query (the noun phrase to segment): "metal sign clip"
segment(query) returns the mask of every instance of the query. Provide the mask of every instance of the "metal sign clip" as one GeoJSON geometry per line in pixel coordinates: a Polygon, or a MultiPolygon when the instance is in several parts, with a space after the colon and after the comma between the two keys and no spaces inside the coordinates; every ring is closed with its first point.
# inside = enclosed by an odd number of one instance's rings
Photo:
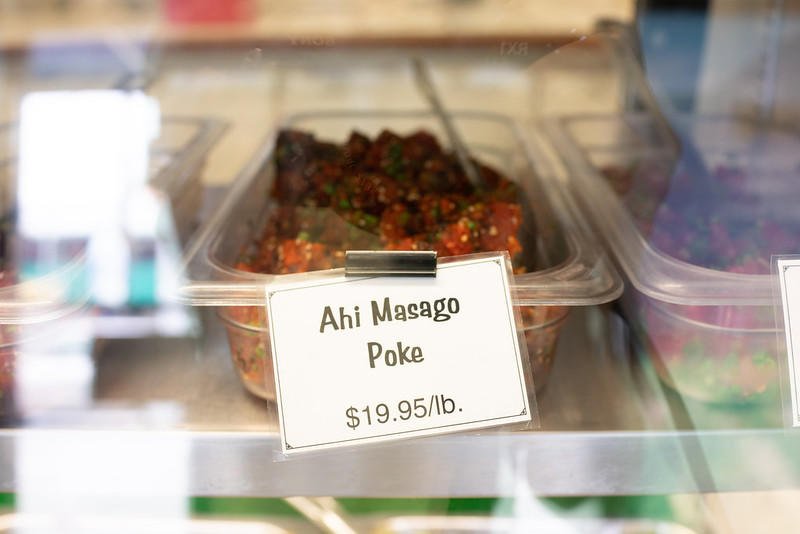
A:
{"type": "Polygon", "coordinates": [[[345,276],[436,276],[437,262],[437,253],[433,251],[346,251],[345,276]]]}

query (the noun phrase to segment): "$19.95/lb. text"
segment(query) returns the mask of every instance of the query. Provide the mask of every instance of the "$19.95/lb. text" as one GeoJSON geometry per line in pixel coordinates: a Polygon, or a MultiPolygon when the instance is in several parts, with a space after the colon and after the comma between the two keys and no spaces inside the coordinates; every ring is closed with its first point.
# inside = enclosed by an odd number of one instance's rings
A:
{"type": "Polygon", "coordinates": [[[390,403],[383,402],[358,408],[355,406],[351,406],[345,410],[346,425],[354,430],[362,425],[371,426],[375,424],[383,424],[391,421],[395,422],[399,420],[404,421],[412,419],[421,419],[447,415],[463,410],[457,407],[455,401],[444,394],[434,394],[427,397],[420,397],[408,400],[402,400],[390,407],[390,403]]]}

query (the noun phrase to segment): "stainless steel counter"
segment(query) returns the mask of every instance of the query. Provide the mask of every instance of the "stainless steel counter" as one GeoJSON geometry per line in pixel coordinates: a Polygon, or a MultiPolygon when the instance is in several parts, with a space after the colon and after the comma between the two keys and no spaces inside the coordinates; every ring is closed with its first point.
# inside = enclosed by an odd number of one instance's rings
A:
{"type": "Polygon", "coordinates": [[[287,459],[278,455],[275,415],[269,404],[250,395],[240,385],[230,362],[224,332],[209,309],[203,314],[204,334],[198,338],[110,340],[97,342],[94,353],[95,371],[90,400],[84,407],[45,410],[0,432],[0,491],[15,491],[28,478],[24,450],[34,450],[64,476],[85,471],[89,479],[125,489],[132,474],[161,483],[178,465],[183,480],[178,491],[193,495],[280,496],[299,494],[345,496],[511,496],[526,486],[539,495],[655,494],[800,487],[799,435],[779,428],[780,406],[740,411],[695,406],[662,389],[647,362],[634,359],[628,352],[624,324],[610,309],[590,308],[573,312],[560,341],[553,374],[538,400],[542,424],[541,431],[511,432],[488,431],[467,435],[452,435],[287,459]]]}

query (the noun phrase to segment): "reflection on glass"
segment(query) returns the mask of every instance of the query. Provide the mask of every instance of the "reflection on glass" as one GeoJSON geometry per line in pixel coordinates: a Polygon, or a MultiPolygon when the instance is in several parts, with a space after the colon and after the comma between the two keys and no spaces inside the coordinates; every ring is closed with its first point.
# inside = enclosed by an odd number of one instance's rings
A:
{"type": "Polygon", "coordinates": [[[106,337],[138,337],[146,335],[185,335],[193,331],[195,323],[191,314],[169,302],[177,274],[179,258],[178,241],[169,198],[149,182],[153,175],[152,144],[160,133],[161,121],[158,103],[140,92],[111,90],[33,92],[23,99],[18,132],[17,233],[19,242],[15,245],[21,280],[35,280],[43,299],[76,303],[86,295],[100,312],[95,315],[95,334],[106,337]],[[63,274],[72,265],[75,276],[59,276],[48,285],[42,283],[44,275],[63,274]]]}
{"type": "Polygon", "coordinates": [[[129,245],[124,226],[127,203],[146,185],[149,145],[158,133],[159,115],[157,104],[142,93],[117,91],[34,92],[24,98],[20,114],[19,141],[18,215],[19,233],[28,245],[25,251],[25,262],[32,273],[37,274],[63,259],[65,245],[68,250],[78,244],[86,244],[93,299],[98,305],[112,307],[121,306],[127,299],[129,245]]]}
{"type": "Polygon", "coordinates": [[[173,332],[186,327],[187,319],[175,306],[164,305],[177,248],[168,199],[150,187],[150,150],[161,124],[158,104],[141,93],[112,91],[30,93],[23,101],[17,138],[16,184],[10,171],[4,206],[10,220],[7,281],[15,285],[15,292],[0,299],[0,420],[6,425],[30,428],[17,436],[14,466],[19,516],[12,518],[15,532],[65,531],[142,532],[154,521],[181,523],[187,516],[189,444],[183,434],[169,431],[183,424],[183,410],[174,402],[151,403],[140,406],[101,404],[95,398],[97,371],[94,348],[108,316],[120,335],[153,335],[120,315],[136,308],[150,308],[166,318],[164,329],[173,332]],[[92,439],[86,439],[86,429],[94,430],[92,439]],[[123,430],[159,430],[155,432],[127,432],[123,430]]]}
{"type": "Polygon", "coordinates": [[[91,409],[95,385],[94,337],[144,337],[154,333],[183,336],[194,329],[193,317],[182,308],[166,303],[179,254],[168,199],[148,184],[151,173],[150,152],[161,123],[157,104],[141,93],[113,91],[31,93],[23,101],[19,124],[4,125],[0,132],[8,147],[0,156],[0,193],[2,204],[0,295],[0,422],[5,425],[62,423],[80,410],[91,409]],[[131,317],[130,308],[149,308],[150,318],[131,317]],[[85,306],[88,298],[94,307],[85,306]]]}

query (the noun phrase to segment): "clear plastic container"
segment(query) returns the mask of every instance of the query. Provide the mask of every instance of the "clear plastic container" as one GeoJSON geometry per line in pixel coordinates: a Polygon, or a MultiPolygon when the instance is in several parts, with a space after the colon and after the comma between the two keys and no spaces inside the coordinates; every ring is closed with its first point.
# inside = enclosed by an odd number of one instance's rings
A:
{"type": "Polygon", "coordinates": [[[690,134],[707,170],[706,177],[690,176],[679,166],[673,171],[677,158],[653,121],[644,115],[622,116],[576,116],[549,123],[548,133],[568,167],[572,190],[606,240],[629,283],[623,303],[646,352],[652,357],[661,380],[682,394],[711,403],[755,403],[776,399],[779,387],[773,292],[769,260],[772,254],[795,253],[800,249],[800,216],[794,208],[800,200],[800,138],[793,131],[722,117],[698,117],[684,122],[682,128],[690,134]]]}
{"type": "MultiPolygon", "coordinates": [[[[13,390],[15,367],[21,345],[31,339],[49,335],[68,317],[73,317],[85,311],[89,297],[89,275],[86,258],[86,240],[66,238],[29,241],[15,234],[17,162],[17,124],[0,124],[0,385],[0,421],[14,416],[13,390]]],[[[167,118],[162,121],[159,136],[151,147],[150,170],[150,183],[170,197],[177,232],[185,238],[193,228],[202,203],[202,172],[206,154],[223,130],[223,125],[217,121],[191,118],[167,118]]]]}
{"type": "MultiPolygon", "coordinates": [[[[572,203],[532,162],[541,160],[528,152],[513,122],[502,116],[471,111],[454,115],[454,120],[473,156],[504,174],[517,184],[523,194],[523,227],[520,232],[527,273],[516,275],[512,289],[516,304],[521,306],[536,385],[543,388],[552,365],[558,335],[571,306],[598,304],[612,300],[621,293],[621,283],[602,253],[592,245],[584,222],[572,203]]],[[[250,273],[235,267],[242,253],[260,234],[276,206],[270,195],[275,177],[274,136],[233,184],[227,196],[187,252],[186,275],[180,295],[184,302],[196,305],[219,306],[218,314],[226,327],[233,361],[247,390],[265,399],[275,399],[269,338],[265,313],[265,286],[284,275],[250,273]]],[[[313,133],[318,140],[343,143],[354,129],[374,139],[380,131],[388,128],[402,136],[422,129],[432,133],[444,146],[446,137],[436,117],[427,112],[345,112],[300,113],[286,121],[283,127],[313,133]]]]}

